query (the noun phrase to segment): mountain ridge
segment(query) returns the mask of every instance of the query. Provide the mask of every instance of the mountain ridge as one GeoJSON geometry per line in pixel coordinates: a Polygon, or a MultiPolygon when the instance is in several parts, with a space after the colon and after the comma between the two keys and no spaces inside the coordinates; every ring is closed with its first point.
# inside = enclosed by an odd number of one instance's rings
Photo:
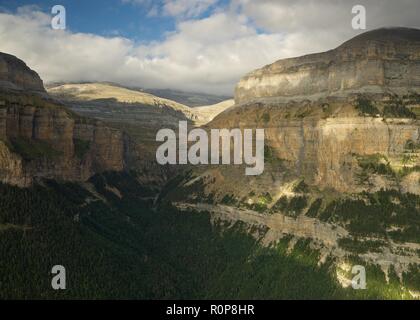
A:
{"type": "Polygon", "coordinates": [[[314,101],[328,97],[344,98],[349,95],[363,92],[372,94],[395,93],[401,95],[413,92],[420,92],[419,61],[418,53],[420,46],[420,30],[407,28],[376,29],[350,39],[334,49],[324,52],[279,60],[249,73],[241,79],[235,89],[235,102],[240,105],[248,102],[269,101],[280,103],[294,100],[298,101],[309,100],[314,101]],[[400,67],[406,64],[406,72],[401,72],[400,67]]]}

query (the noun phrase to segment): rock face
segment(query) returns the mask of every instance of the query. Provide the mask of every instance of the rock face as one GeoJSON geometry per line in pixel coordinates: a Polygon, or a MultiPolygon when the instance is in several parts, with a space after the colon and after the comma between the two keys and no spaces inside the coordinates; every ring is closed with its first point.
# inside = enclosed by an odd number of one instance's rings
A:
{"type": "Polygon", "coordinates": [[[281,60],[250,73],[243,78],[236,87],[235,96],[235,103],[240,104],[270,99],[282,102],[293,100],[297,101],[306,99],[315,100],[329,96],[345,97],[350,93],[359,92],[376,93],[391,92],[401,94],[420,90],[420,30],[405,28],[389,28],[367,32],[348,41],[337,48],[323,53],[312,54],[300,57],[281,60]]]}
{"type": "Polygon", "coordinates": [[[156,151],[161,143],[156,141],[156,134],[160,129],[169,128],[178,131],[179,121],[187,121],[190,127],[203,125],[207,123],[220,113],[234,104],[234,100],[228,100],[215,105],[192,108],[182,104],[147,93],[108,83],[73,83],[48,87],[48,93],[53,97],[61,101],[73,111],[78,114],[100,120],[127,133],[129,137],[128,145],[129,151],[127,162],[129,169],[135,170],[143,183],[156,186],[161,186],[173,175],[177,168],[173,166],[162,166],[156,162],[156,151]]]}
{"type": "MultiPolygon", "coordinates": [[[[277,241],[285,234],[300,238],[311,238],[314,246],[325,257],[330,254],[343,263],[349,255],[356,255],[363,260],[377,264],[386,271],[391,264],[400,275],[411,264],[420,264],[418,239],[406,238],[397,244],[390,240],[395,228],[404,233],[407,228],[418,228],[419,221],[411,220],[408,225],[402,225],[404,209],[398,208],[389,213],[396,221],[380,235],[367,220],[360,223],[363,233],[353,228],[360,216],[379,216],[371,211],[373,205],[385,212],[390,206],[379,201],[378,194],[400,194],[408,199],[391,201],[410,206],[407,210],[415,216],[419,214],[420,175],[420,30],[396,28],[372,31],[352,39],[336,49],[323,53],[282,60],[247,75],[238,84],[235,94],[235,105],[221,113],[206,125],[207,129],[248,129],[263,128],[265,132],[264,171],[260,176],[246,176],[243,165],[195,166],[178,179],[177,187],[165,197],[181,209],[211,212],[214,221],[245,222],[251,233],[256,227],[267,231],[262,241],[267,244],[277,241]],[[365,240],[380,239],[385,245],[378,251],[346,248],[345,243],[354,237],[365,240]],[[325,218],[343,199],[350,200],[345,204],[349,212],[340,207],[335,218],[325,218]],[[341,215],[346,217],[342,220],[336,218],[341,215]]],[[[381,216],[379,225],[387,220],[381,216]]]]}
{"type": "MultiPolygon", "coordinates": [[[[420,148],[406,148],[412,140],[416,146],[420,146],[420,127],[419,120],[413,119],[373,117],[362,117],[355,114],[339,114],[347,107],[352,108],[351,104],[336,101],[337,115],[323,117],[322,107],[315,103],[311,104],[312,111],[308,111],[304,118],[299,118],[300,107],[289,105],[285,107],[250,104],[245,107],[239,107],[228,110],[209,124],[214,128],[265,128],[265,143],[270,155],[265,157],[265,171],[254,187],[258,190],[264,189],[275,195],[279,186],[297,179],[304,178],[307,183],[321,189],[333,189],[342,193],[349,193],[365,191],[375,191],[381,188],[401,188],[402,190],[420,194],[419,180],[413,178],[420,166],[420,148]],[[378,165],[382,160],[396,174],[405,168],[407,174],[401,175],[400,181],[391,175],[384,174],[380,175],[373,171],[365,170],[361,167],[361,162],[372,160],[372,165],[378,165]],[[270,120],[266,122],[262,120],[264,115],[269,115],[270,120]],[[360,176],[370,173],[364,182],[360,176]]],[[[257,181],[244,181],[243,185],[247,187],[241,197],[246,196],[249,187],[257,181]]],[[[226,193],[236,193],[235,188],[240,190],[234,182],[226,193]]],[[[225,188],[230,178],[222,180],[225,188]]],[[[238,177],[240,181],[248,177],[238,177]]],[[[330,102],[330,107],[335,105],[330,102]]]]}
{"type": "Polygon", "coordinates": [[[368,32],[348,41],[336,49],[323,53],[282,60],[247,75],[239,83],[236,90],[235,105],[217,116],[208,124],[206,128],[265,128],[265,170],[261,176],[253,177],[244,176],[243,168],[225,167],[205,167],[195,171],[206,180],[204,189],[197,190],[220,200],[226,195],[233,196],[238,200],[247,199],[250,192],[257,195],[267,191],[275,201],[282,195],[288,194],[288,187],[302,179],[313,188],[323,191],[332,190],[337,194],[363,192],[374,192],[382,188],[420,194],[420,183],[418,177],[420,173],[420,92],[420,30],[398,28],[368,32]]]}
{"type": "Polygon", "coordinates": [[[39,92],[45,92],[42,81],[36,72],[27,67],[27,65],[21,60],[11,55],[3,53],[0,53],[0,87],[18,90],[34,91],[39,92]]]}
{"type": "Polygon", "coordinates": [[[0,85],[0,181],[21,186],[30,186],[36,179],[43,178],[60,179],[74,181],[85,181],[95,173],[110,170],[123,170],[125,166],[125,138],[121,131],[104,126],[99,122],[83,118],[74,114],[61,105],[49,99],[43,87],[41,79],[21,61],[9,55],[0,54],[0,76],[1,80],[0,85]]]}

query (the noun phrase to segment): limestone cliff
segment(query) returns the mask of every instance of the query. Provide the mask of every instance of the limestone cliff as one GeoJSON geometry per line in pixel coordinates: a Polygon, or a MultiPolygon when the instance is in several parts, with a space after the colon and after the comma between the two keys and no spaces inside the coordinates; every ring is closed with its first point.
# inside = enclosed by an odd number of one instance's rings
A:
{"type": "Polygon", "coordinates": [[[58,103],[49,98],[38,75],[27,67],[21,60],[9,55],[0,53],[0,178],[2,182],[23,186],[28,186],[35,180],[42,178],[60,179],[75,181],[84,181],[97,172],[112,170],[123,170],[125,165],[124,155],[125,151],[124,137],[121,131],[104,126],[100,122],[87,119],[76,115],[58,103]]]}
{"type": "MultiPolygon", "coordinates": [[[[262,184],[274,193],[278,186],[296,179],[304,178],[306,182],[321,189],[333,189],[340,192],[374,191],[383,188],[394,188],[420,194],[419,176],[420,160],[420,124],[418,119],[420,107],[420,29],[392,28],[371,31],[351,39],[336,49],[327,52],[278,61],[273,64],[250,73],[241,80],[236,89],[235,106],[220,114],[207,126],[211,128],[265,128],[266,150],[266,172],[256,180],[265,178],[272,182],[262,184]],[[373,170],[375,166],[384,166],[388,169],[381,172],[373,170]],[[369,160],[372,168],[367,169],[369,160]]],[[[233,189],[224,191],[244,196],[233,189]]],[[[227,189],[225,179],[223,189],[227,189]]]]}
{"type": "Polygon", "coordinates": [[[260,176],[245,176],[244,165],[195,166],[172,182],[178,188],[165,194],[166,199],[181,208],[193,208],[200,211],[210,211],[215,220],[242,221],[252,226],[261,226],[268,229],[267,243],[275,242],[284,234],[291,234],[296,237],[307,237],[324,242],[319,248],[345,261],[347,255],[356,254],[364,260],[379,264],[385,271],[392,264],[400,271],[407,269],[410,263],[419,264],[419,232],[420,220],[420,29],[392,28],[368,32],[348,41],[336,49],[327,52],[279,61],[247,75],[238,84],[235,94],[235,105],[219,114],[205,128],[235,128],[246,129],[265,128],[264,171],[260,176]],[[377,248],[363,248],[373,239],[377,248]],[[403,247],[411,248],[408,253],[403,247]]]}
{"type": "Polygon", "coordinates": [[[163,185],[174,173],[178,168],[171,166],[161,166],[156,161],[156,151],[161,143],[156,141],[156,134],[160,129],[169,128],[177,131],[179,121],[187,121],[191,127],[205,124],[212,120],[216,115],[234,104],[233,100],[228,100],[215,105],[192,108],[185,105],[144,92],[109,83],[73,83],[53,86],[48,87],[48,94],[62,102],[77,114],[100,120],[127,133],[129,137],[128,143],[129,151],[127,161],[128,167],[136,171],[142,182],[157,187],[163,185]]]}
{"type": "Polygon", "coordinates": [[[27,65],[21,60],[11,55],[3,53],[0,53],[0,87],[4,88],[40,92],[45,92],[42,81],[36,72],[27,67],[27,65]]]}
{"type": "Polygon", "coordinates": [[[420,90],[420,30],[405,28],[389,28],[367,32],[348,41],[337,48],[323,53],[312,54],[300,57],[280,60],[250,73],[242,79],[236,87],[235,100],[237,104],[263,100],[288,101],[293,100],[297,101],[307,99],[316,100],[323,97],[334,96],[344,97],[351,93],[357,92],[378,93],[390,92],[402,94],[420,90]]]}

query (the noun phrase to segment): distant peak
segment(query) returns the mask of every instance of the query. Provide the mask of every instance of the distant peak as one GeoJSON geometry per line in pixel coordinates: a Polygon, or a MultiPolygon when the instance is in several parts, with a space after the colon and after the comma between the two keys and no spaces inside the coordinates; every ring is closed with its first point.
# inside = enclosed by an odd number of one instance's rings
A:
{"type": "Polygon", "coordinates": [[[356,36],[349,40],[343,43],[340,47],[345,47],[362,44],[366,42],[373,41],[398,42],[420,42],[420,29],[401,27],[389,27],[385,28],[381,28],[365,32],[361,34],[356,36]]]}

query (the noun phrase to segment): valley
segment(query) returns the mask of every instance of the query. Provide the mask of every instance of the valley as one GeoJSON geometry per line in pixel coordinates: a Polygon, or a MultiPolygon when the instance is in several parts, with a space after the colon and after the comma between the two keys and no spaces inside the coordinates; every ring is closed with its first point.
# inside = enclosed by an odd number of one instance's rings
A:
{"type": "MultiPolygon", "coordinates": [[[[234,100],[219,101],[213,96],[201,98],[174,92],[185,101],[208,101],[217,104],[200,106],[194,103],[189,106],[153,94],[111,83],[99,82],[62,83],[45,88],[40,77],[17,57],[0,53],[0,274],[0,299],[417,299],[420,291],[420,54],[420,30],[407,28],[385,28],[364,33],[327,52],[280,60],[245,75],[236,86],[234,100]],[[168,129],[180,142],[179,123],[208,137],[217,129],[236,130],[243,137],[248,129],[262,129],[265,143],[258,148],[264,155],[264,170],[257,175],[246,175],[246,164],[223,161],[226,155],[222,151],[211,161],[186,161],[161,164],[156,160],[156,152],[163,140],[157,138],[159,130],[168,129]],[[65,265],[69,274],[69,289],[62,292],[51,290],[48,277],[44,277],[55,264],[65,265]],[[354,265],[366,268],[367,290],[354,290],[351,286],[354,265]]],[[[226,152],[232,154],[236,144],[230,143],[226,152]]],[[[176,144],[171,154],[182,157],[176,144]]],[[[203,150],[211,143],[200,139],[203,150]]],[[[186,139],[183,144],[187,153],[189,144],[186,139]]]]}

